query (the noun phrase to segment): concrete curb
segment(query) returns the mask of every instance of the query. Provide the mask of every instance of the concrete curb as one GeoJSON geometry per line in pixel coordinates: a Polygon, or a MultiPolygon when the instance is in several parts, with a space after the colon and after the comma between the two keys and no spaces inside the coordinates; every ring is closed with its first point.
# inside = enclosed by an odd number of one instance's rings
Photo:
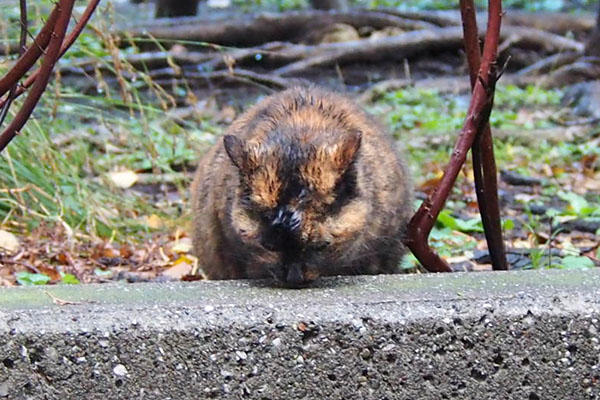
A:
{"type": "Polygon", "coordinates": [[[196,399],[200,398],[277,399],[600,399],[600,270],[581,271],[542,271],[402,276],[347,277],[322,280],[321,287],[299,290],[274,289],[261,282],[204,282],[189,284],[90,285],[0,289],[0,398],[23,399],[196,399]],[[45,291],[61,299],[82,304],[57,306],[45,291]]]}

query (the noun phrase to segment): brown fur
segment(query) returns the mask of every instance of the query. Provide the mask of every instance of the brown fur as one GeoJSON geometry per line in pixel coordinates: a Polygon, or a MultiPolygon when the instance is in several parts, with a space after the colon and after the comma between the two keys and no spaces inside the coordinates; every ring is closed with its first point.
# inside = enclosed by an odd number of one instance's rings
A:
{"type": "Polygon", "coordinates": [[[193,238],[195,251],[204,272],[209,279],[263,278],[273,276],[292,285],[303,284],[323,275],[390,273],[396,272],[401,258],[405,251],[401,239],[411,211],[411,184],[407,171],[391,140],[371,118],[347,98],[316,88],[294,88],[266,98],[235,120],[222,139],[200,161],[192,187],[192,206],[194,214],[193,238]]]}

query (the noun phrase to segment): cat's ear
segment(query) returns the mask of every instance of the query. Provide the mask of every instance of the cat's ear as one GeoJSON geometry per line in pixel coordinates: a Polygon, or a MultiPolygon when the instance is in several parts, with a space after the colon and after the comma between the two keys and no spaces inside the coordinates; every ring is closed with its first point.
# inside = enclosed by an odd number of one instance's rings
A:
{"type": "Polygon", "coordinates": [[[245,148],[245,141],[233,135],[225,135],[223,139],[223,143],[226,151],[230,159],[236,167],[240,169],[247,168],[248,154],[245,148]]]}
{"type": "Polygon", "coordinates": [[[302,166],[300,172],[304,181],[319,192],[323,194],[330,194],[337,184],[347,171],[350,166],[355,160],[361,145],[362,135],[360,131],[350,131],[338,136],[329,142],[315,149],[314,156],[310,158],[306,164],[302,166]]]}
{"type": "Polygon", "coordinates": [[[338,172],[343,173],[355,159],[361,144],[362,136],[361,131],[351,131],[343,135],[343,137],[335,143],[327,146],[327,152],[331,156],[331,161],[334,167],[338,172]]]}

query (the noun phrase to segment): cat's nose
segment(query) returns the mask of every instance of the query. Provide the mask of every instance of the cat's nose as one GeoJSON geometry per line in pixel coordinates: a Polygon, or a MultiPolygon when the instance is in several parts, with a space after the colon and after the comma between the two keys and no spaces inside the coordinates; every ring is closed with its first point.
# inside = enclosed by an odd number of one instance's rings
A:
{"type": "Polygon", "coordinates": [[[272,227],[279,230],[282,230],[289,233],[295,233],[299,230],[301,222],[301,214],[296,210],[291,209],[288,207],[283,207],[278,210],[276,215],[273,219],[271,223],[272,227]]]}

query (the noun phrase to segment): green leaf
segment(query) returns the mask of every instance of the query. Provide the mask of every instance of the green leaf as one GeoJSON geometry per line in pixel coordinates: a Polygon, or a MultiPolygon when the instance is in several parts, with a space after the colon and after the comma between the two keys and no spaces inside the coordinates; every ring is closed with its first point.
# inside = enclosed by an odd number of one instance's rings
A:
{"type": "Polygon", "coordinates": [[[475,219],[464,220],[458,219],[456,220],[458,224],[459,228],[458,230],[462,232],[482,232],[484,231],[481,220],[477,218],[473,218],[475,219]]]}
{"type": "Polygon", "coordinates": [[[446,209],[439,214],[437,221],[446,227],[456,231],[465,232],[483,232],[483,227],[480,219],[474,219],[464,220],[453,217],[446,209]]]}
{"type": "Polygon", "coordinates": [[[409,270],[418,267],[419,263],[415,256],[411,253],[404,257],[400,264],[400,268],[403,270],[409,270]]]}
{"type": "Polygon", "coordinates": [[[514,229],[515,223],[514,225],[514,220],[510,219],[507,219],[503,221],[502,226],[503,230],[505,230],[505,231],[514,229]]]}
{"type": "Polygon", "coordinates": [[[593,268],[595,267],[594,263],[590,258],[583,256],[568,256],[563,258],[561,264],[564,269],[576,270],[593,268]]]}
{"type": "Polygon", "coordinates": [[[440,212],[438,216],[437,221],[445,227],[455,230],[458,230],[458,225],[455,218],[446,210],[440,212]]]}
{"type": "Polygon", "coordinates": [[[25,272],[20,272],[16,274],[17,282],[21,285],[25,286],[38,285],[44,285],[48,283],[51,279],[51,278],[44,274],[38,273],[32,273],[23,271],[25,272]]]}
{"type": "Polygon", "coordinates": [[[70,274],[61,273],[62,279],[62,283],[67,284],[79,284],[80,282],[74,275],[70,274]]]}
{"type": "Polygon", "coordinates": [[[572,192],[559,192],[559,197],[563,200],[569,203],[569,205],[575,215],[581,216],[583,215],[587,215],[586,212],[590,212],[590,207],[588,202],[585,198],[572,192]]]}
{"type": "Polygon", "coordinates": [[[554,208],[550,208],[546,210],[545,215],[551,218],[553,218],[557,216],[561,215],[561,211],[558,210],[554,208]]]}

